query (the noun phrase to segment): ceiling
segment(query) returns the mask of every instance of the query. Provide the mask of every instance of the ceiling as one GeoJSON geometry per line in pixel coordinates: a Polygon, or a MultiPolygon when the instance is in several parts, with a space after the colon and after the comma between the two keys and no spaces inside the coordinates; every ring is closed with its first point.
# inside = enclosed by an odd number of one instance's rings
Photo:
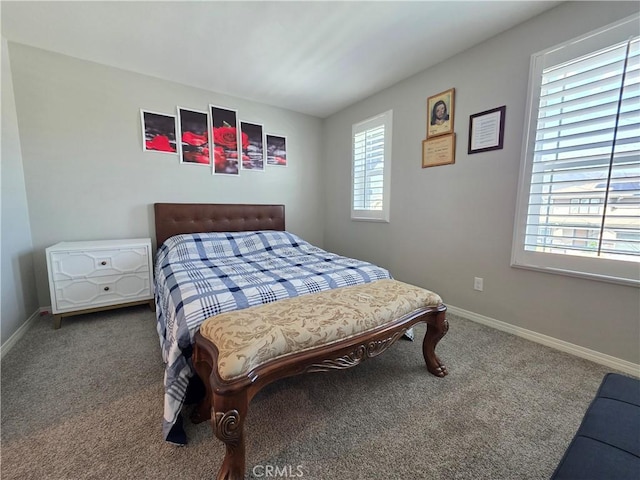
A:
{"type": "Polygon", "coordinates": [[[8,40],[204,89],[264,103],[323,118],[398,82],[561,3],[541,1],[416,1],[409,2],[281,1],[154,1],[132,2],[108,1],[40,2],[3,0],[1,4],[2,36],[8,40]]]}

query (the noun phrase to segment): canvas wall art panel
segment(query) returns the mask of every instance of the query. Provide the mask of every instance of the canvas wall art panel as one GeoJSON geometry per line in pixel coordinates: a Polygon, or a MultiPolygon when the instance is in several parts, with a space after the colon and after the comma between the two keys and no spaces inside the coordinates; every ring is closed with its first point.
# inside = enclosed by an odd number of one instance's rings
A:
{"type": "Polygon", "coordinates": [[[177,154],[176,141],[176,119],[175,115],[164,114],[141,109],[142,135],[142,140],[143,151],[154,151],[173,154],[177,154]]]}
{"type": "Polygon", "coordinates": [[[241,131],[243,142],[242,147],[242,169],[247,170],[264,171],[265,163],[265,157],[264,134],[262,125],[246,122],[241,122],[241,131]],[[246,137],[246,144],[244,141],[246,137]]]}
{"type": "Polygon", "coordinates": [[[286,137],[278,135],[266,134],[267,165],[272,166],[287,166],[286,137]]]}
{"type": "Polygon", "coordinates": [[[213,174],[239,175],[239,164],[238,160],[239,156],[240,148],[239,142],[240,134],[237,122],[237,111],[235,110],[210,105],[211,120],[213,135],[213,145],[214,149],[213,156],[214,163],[213,174]]]}
{"type": "Polygon", "coordinates": [[[179,143],[180,163],[187,164],[208,166],[211,165],[209,143],[209,114],[205,111],[192,110],[178,107],[178,129],[181,141],[179,143]]]}

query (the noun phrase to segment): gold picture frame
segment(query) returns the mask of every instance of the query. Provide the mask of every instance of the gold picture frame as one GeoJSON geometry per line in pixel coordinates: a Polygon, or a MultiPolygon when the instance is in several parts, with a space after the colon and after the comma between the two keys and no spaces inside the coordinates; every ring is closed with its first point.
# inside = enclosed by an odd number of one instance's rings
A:
{"type": "Polygon", "coordinates": [[[422,142],[422,168],[451,164],[455,163],[455,134],[448,134],[450,135],[439,136],[436,138],[424,140],[422,142]]]}
{"type": "Polygon", "coordinates": [[[427,98],[427,139],[441,135],[452,134],[454,131],[454,100],[455,88],[450,89],[427,98]]]}

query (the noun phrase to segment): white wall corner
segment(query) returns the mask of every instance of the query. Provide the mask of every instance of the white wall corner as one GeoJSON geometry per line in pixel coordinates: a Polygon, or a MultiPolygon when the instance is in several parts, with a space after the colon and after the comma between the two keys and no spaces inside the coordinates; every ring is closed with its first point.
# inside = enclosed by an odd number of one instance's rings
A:
{"type": "Polygon", "coordinates": [[[576,356],[623,372],[636,377],[640,377],[640,365],[564,341],[513,325],[488,317],[450,305],[447,305],[448,312],[461,317],[526,339],[576,356]]]}
{"type": "Polygon", "coordinates": [[[43,307],[35,311],[13,334],[0,347],[0,359],[4,358],[4,357],[17,342],[21,338],[24,336],[27,331],[35,322],[39,317],[50,312],[50,307],[43,307]]]}

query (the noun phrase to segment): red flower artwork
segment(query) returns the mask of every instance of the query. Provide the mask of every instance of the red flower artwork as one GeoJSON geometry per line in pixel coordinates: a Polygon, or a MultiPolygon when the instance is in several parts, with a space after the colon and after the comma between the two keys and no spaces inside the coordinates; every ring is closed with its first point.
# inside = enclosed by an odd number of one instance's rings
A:
{"type": "Polygon", "coordinates": [[[214,150],[214,160],[215,166],[219,169],[225,168],[227,160],[224,149],[223,147],[215,147],[214,150]]]}
{"type": "Polygon", "coordinates": [[[237,125],[237,111],[231,110],[210,105],[211,115],[211,123],[210,140],[214,147],[213,157],[214,163],[214,174],[238,175],[239,171],[239,147],[238,143],[247,142],[249,141],[243,137],[239,139],[240,130],[237,125]]]}
{"type": "Polygon", "coordinates": [[[204,152],[193,151],[191,152],[184,152],[183,154],[185,162],[203,164],[209,164],[210,160],[208,154],[204,154],[204,152]]]}
{"type": "Polygon", "coordinates": [[[268,134],[266,135],[267,151],[267,164],[274,166],[287,166],[286,137],[277,135],[268,134]]]}
{"type": "Polygon", "coordinates": [[[209,147],[210,135],[208,128],[208,116],[206,112],[179,108],[178,119],[179,118],[181,163],[195,164],[200,165],[210,165],[209,147]]]}
{"type": "Polygon", "coordinates": [[[190,131],[185,131],[182,135],[182,150],[183,162],[190,163],[194,163],[207,165],[210,164],[208,141],[208,136],[206,132],[200,135],[190,131]]]}
{"type": "Polygon", "coordinates": [[[151,112],[141,109],[141,113],[143,132],[143,151],[153,151],[172,154],[177,153],[175,116],[151,112]]]}
{"type": "MultiPolygon", "coordinates": [[[[214,137],[214,143],[217,145],[232,149],[237,149],[237,127],[219,127],[213,129],[214,137]]],[[[245,149],[248,145],[249,139],[247,135],[243,133],[242,136],[242,145],[245,149]]]]}
{"type": "Polygon", "coordinates": [[[172,147],[167,136],[163,135],[157,135],[151,140],[146,142],[146,148],[149,150],[155,150],[176,153],[176,148],[172,147]]]}
{"type": "Polygon", "coordinates": [[[206,133],[202,135],[198,135],[194,133],[189,131],[185,131],[182,136],[182,140],[183,142],[193,146],[201,146],[207,143],[208,139],[206,133]]]}

